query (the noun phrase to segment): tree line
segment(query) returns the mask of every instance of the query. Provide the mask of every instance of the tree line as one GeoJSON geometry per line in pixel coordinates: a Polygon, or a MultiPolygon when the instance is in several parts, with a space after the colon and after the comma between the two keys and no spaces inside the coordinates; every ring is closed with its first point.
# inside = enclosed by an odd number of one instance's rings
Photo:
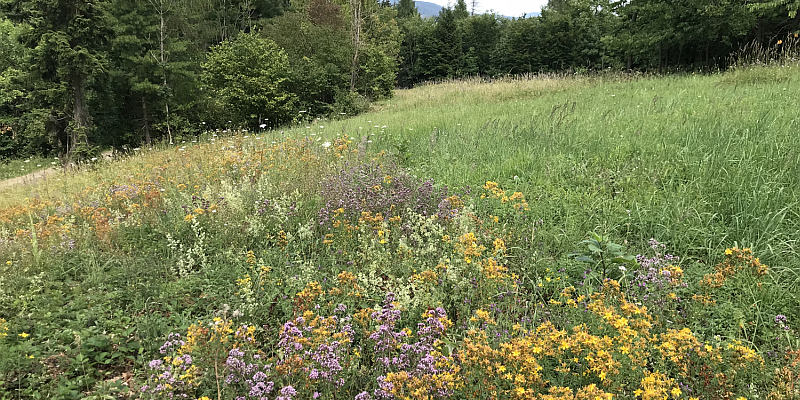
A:
{"type": "Polygon", "coordinates": [[[306,118],[357,114],[367,108],[370,101],[391,97],[393,89],[431,80],[477,75],[490,76],[557,71],[633,70],[664,71],[724,68],[729,57],[747,43],[773,44],[798,32],[800,0],[774,0],[750,4],[743,0],[550,0],[538,17],[509,19],[495,14],[477,14],[462,0],[433,18],[421,18],[412,0],[401,0],[394,5],[385,0],[0,0],[0,159],[39,154],[58,154],[73,160],[91,156],[102,146],[133,147],[159,140],[173,141],[213,128],[238,127],[253,129],[273,128],[306,118]]]}

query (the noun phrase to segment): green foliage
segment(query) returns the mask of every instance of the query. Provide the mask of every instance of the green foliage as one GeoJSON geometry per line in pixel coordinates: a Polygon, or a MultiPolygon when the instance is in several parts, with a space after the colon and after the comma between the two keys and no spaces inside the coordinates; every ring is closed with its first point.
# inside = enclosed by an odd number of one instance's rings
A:
{"type": "Polygon", "coordinates": [[[415,17],[420,16],[413,0],[399,0],[395,6],[397,10],[397,15],[398,19],[403,19],[415,17]]]}
{"type": "Polygon", "coordinates": [[[607,278],[617,279],[624,274],[625,270],[636,263],[635,256],[626,253],[625,247],[619,244],[611,242],[608,236],[599,235],[593,232],[589,232],[590,239],[579,242],[587,247],[584,251],[570,254],[577,261],[591,264],[594,269],[600,268],[601,281],[607,278]]]}
{"type": "Polygon", "coordinates": [[[800,9],[800,1],[796,0],[771,0],[765,1],[752,3],[748,5],[751,10],[762,10],[772,8],[784,8],[788,13],[789,18],[795,18],[797,14],[800,9]]]}
{"type": "Polygon", "coordinates": [[[296,96],[287,91],[286,84],[289,74],[289,63],[285,52],[269,39],[260,38],[257,34],[243,34],[231,41],[226,41],[211,49],[206,62],[202,64],[202,79],[209,93],[221,102],[231,107],[230,116],[236,123],[257,127],[263,119],[280,123],[292,120],[296,96]]]}

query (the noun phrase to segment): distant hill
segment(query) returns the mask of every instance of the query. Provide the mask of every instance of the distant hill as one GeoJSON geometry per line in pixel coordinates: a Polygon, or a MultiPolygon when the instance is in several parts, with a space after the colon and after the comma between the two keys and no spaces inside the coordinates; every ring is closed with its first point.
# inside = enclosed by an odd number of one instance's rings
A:
{"type": "MultiPolygon", "coordinates": [[[[422,17],[433,17],[438,16],[443,7],[433,3],[424,1],[415,1],[416,8],[422,17]]],[[[398,0],[391,0],[392,4],[396,4],[398,0]]]]}
{"type": "MultiPolygon", "coordinates": [[[[415,1],[416,8],[422,17],[434,17],[438,16],[443,7],[434,3],[423,1],[415,1]]],[[[541,14],[538,12],[532,12],[525,15],[526,18],[529,18],[537,16],[541,14]]],[[[499,15],[509,19],[513,18],[517,18],[520,16],[509,16],[499,15]]],[[[394,4],[399,0],[392,0],[392,4],[394,4]]]]}
{"type": "Polygon", "coordinates": [[[416,7],[422,17],[433,17],[438,16],[443,7],[436,4],[430,2],[420,1],[415,1],[416,7]]]}

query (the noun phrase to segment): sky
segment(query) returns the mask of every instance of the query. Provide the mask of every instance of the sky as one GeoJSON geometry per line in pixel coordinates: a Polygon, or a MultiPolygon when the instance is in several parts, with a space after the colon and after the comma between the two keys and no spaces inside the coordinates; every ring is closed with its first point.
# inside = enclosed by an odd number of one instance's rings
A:
{"type": "MultiPolygon", "coordinates": [[[[546,4],[548,0],[478,0],[478,8],[481,13],[489,10],[493,10],[499,14],[513,17],[517,17],[532,12],[539,12],[542,6],[546,4]]],[[[424,0],[443,6],[451,5],[455,4],[455,0],[424,0]]],[[[467,5],[471,8],[471,0],[466,0],[467,5]]]]}

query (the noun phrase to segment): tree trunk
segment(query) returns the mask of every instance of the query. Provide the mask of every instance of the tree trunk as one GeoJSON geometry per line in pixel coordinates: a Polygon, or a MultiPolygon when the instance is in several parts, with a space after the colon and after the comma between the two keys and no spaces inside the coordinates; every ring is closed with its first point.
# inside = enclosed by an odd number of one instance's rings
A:
{"type": "Polygon", "coordinates": [[[361,8],[361,0],[350,0],[353,15],[352,16],[353,19],[352,24],[354,51],[351,68],[351,73],[350,92],[354,91],[357,78],[358,66],[358,61],[361,38],[361,27],[362,23],[361,8]]]}
{"type": "Polygon", "coordinates": [[[663,72],[663,45],[661,42],[659,43],[658,66],[659,74],[662,74],[663,72]]]}
{"type": "Polygon", "coordinates": [[[147,109],[147,105],[144,95],[141,99],[142,101],[143,123],[144,130],[145,134],[145,141],[147,145],[151,145],[151,140],[149,122],[149,118],[147,109]]]}
{"type": "Polygon", "coordinates": [[[165,49],[166,32],[165,17],[165,9],[164,0],[160,0],[159,5],[160,29],[159,33],[160,49],[160,64],[162,71],[163,79],[162,88],[165,94],[164,94],[166,125],[170,144],[173,144],[169,119],[169,102],[168,85],[166,69],[167,59],[165,49]]]}
{"type": "Polygon", "coordinates": [[[68,157],[72,155],[78,144],[82,142],[88,144],[88,141],[85,130],[88,125],[88,115],[85,97],[85,90],[84,88],[86,77],[80,74],[73,78],[73,126],[71,130],[67,150],[68,157]]]}

